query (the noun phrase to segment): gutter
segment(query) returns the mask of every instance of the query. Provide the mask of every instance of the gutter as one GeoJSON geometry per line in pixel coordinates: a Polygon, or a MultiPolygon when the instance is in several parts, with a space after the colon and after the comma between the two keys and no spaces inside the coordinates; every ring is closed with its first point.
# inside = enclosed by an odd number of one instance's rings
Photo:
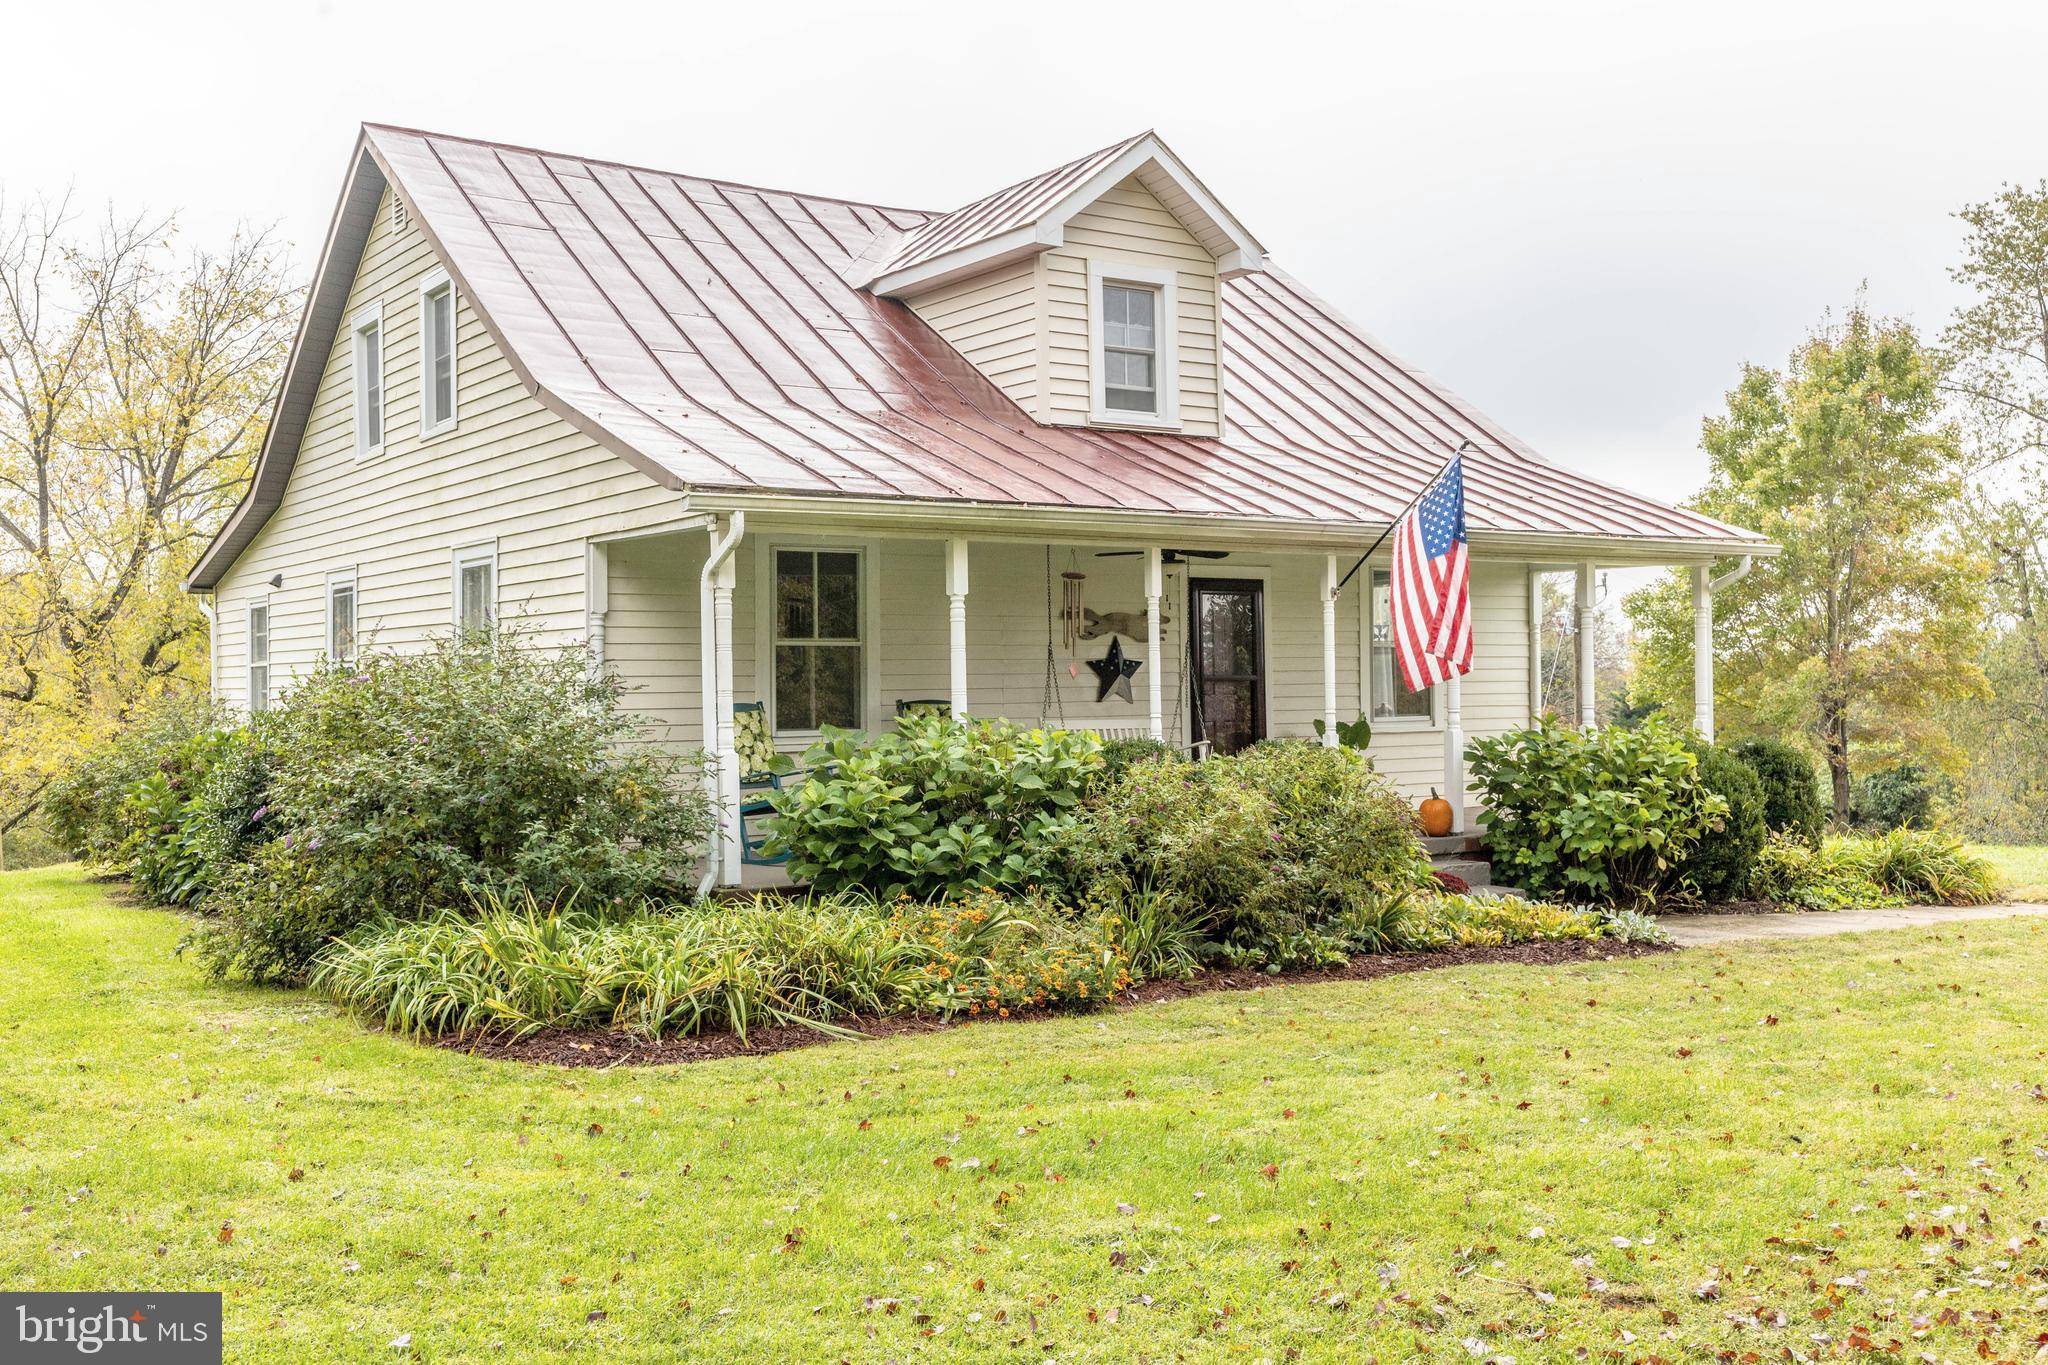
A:
{"type": "MultiPolygon", "coordinates": [[[[722,869],[724,812],[722,808],[723,786],[720,769],[724,761],[724,750],[718,742],[721,731],[719,678],[715,663],[717,656],[717,634],[714,607],[715,579],[734,553],[744,533],[746,512],[734,511],[723,536],[717,534],[715,526],[707,528],[711,538],[707,556],[700,573],[700,647],[701,749],[708,758],[705,779],[716,815],[707,851],[705,872],[697,891],[701,900],[717,882],[722,869]]],[[[736,822],[740,816],[735,808],[731,816],[736,822]]]]}
{"type": "Polygon", "coordinates": [[[1742,554],[1739,563],[1733,570],[1709,581],[1708,586],[1709,596],[1717,594],[1723,589],[1733,585],[1748,575],[1753,567],[1754,555],[1750,553],[1742,554]]]}

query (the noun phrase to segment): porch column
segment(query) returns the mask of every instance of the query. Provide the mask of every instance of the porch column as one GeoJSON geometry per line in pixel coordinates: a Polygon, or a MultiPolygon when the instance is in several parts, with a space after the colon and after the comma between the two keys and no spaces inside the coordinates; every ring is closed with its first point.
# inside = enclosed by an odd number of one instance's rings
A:
{"type": "Polygon", "coordinates": [[[1542,595],[1543,576],[1538,569],[1531,565],[1528,575],[1528,722],[1533,725],[1543,712],[1543,656],[1542,633],[1543,626],[1542,595]]]}
{"type": "Polygon", "coordinates": [[[969,543],[963,538],[953,538],[947,542],[946,587],[949,602],[950,710],[954,720],[964,719],[968,715],[967,666],[966,601],[969,589],[969,543]]]}
{"type": "Polygon", "coordinates": [[[1462,706],[1462,676],[1454,673],[1445,681],[1445,737],[1443,797],[1450,803],[1452,811],[1452,834],[1465,833],[1465,771],[1463,759],[1462,706]]]}
{"type": "Polygon", "coordinates": [[[742,878],[743,835],[740,816],[740,766],[735,747],[733,602],[736,579],[736,556],[728,552],[716,568],[713,581],[717,754],[721,832],[721,882],[737,886],[742,878]]]}
{"type": "Polygon", "coordinates": [[[1712,742],[1714,735],[1714,712],[1713,601],[1709,565],[1698,565],[1692,569],[1692,587],[1694,618],[1693,663],[1694,727],[1705,741],[1712,742]]]}
{"type": "Polygon", "coordinates": [[[1322,682],[1324,731],[1321,741],[1326,748],[1338,745],[1337,726],[1336,660],[1337,656],[1336,606],[1339,579],[1338,558],[1336,554],[1327,554],[1321,586],[1322,608],[1322,682]]]}
{"type": "Polygon", "coordinates": [[[605,661],[606,622],[609,602],[608,548],[603,542],[587,542],[586,577],[586,642],[594,666],[601,669],[605,661]]]}
{"type": "Polygon", "coordinates": [[[1577,685],[1580,728],[1589,731],[1597,727],[1596,695],[1597,671],[1595,652],[1596,607],[1595,602],[1595,564],[1589,561],[1578,565],[1576,585],[1577,655],[1577,685]]]}
{"type": "Polygon", "coordinates": [[[1163,740],[1162,674],[1164,664],[1161,647],[1161,611],[1163,595],[1163,558],[1161,547],[1151,546],[1145,550],[1145,587],[1148,664],[1147,698],[1149,735],[1155,741],[1163,740]]]}

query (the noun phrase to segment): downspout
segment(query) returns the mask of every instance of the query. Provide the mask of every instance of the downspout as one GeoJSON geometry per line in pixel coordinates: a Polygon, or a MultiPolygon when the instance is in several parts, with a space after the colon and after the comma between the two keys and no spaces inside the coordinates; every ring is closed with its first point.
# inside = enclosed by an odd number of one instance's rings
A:
{"type": "MultiPolygon", "coordinates": [[[[701,900],[717,882],[722,869],[724,836],[723,784],[719,778],[723,755],[717,667],[718,647],[715,608],[716,578],[733,554],[744,533],[745,512],[733,511],[724,534],[719,536],[715,523],[707,529],[711,537],[707,556],[700,574],[700,651],[701,745],[706,761],[704,778],[715,815],[706,854],[706,869],[697,891],[701,900]]],[[[731,818],[739,819],[735,808],[731,818]]]]}
{"type": "Polygon", "coordinates": [[[217,589],[198,599],[197,606],[208,623],[209,645],[209,703],[217,705],[220,695],[220,682],[218,674],[218,642],[217,589]]]}
{"type": "Polygon", "coordinates": [[[1754,555],[1744,554],[1734,569],[1716,578],[1710,578],[1707,565],[1695,567],[1693,576],[1694,616],[1694,673],[1693,686],[1695,710],[1694,726],[1704,740],[1711,743],[1715,737],[1714,696],[1714,596],[1723,589],[1737,583],[1752,570],[1754,555]]]}

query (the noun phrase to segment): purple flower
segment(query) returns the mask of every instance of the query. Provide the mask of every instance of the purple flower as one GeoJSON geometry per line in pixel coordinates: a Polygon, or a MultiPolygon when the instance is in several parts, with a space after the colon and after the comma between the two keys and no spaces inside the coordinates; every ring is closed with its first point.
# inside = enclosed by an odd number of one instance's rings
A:
{"type": "Polygon", "coordinates": [[[259,807],[250,815],[250,824],[258,823],[269,813],[270,807],[266,804],[259,807]]]}
{"type": "Polygon", "coordinates": [[[282,846],[288,850],[293,846],[294,836],[288,832],[282,838],[282,846]]]}

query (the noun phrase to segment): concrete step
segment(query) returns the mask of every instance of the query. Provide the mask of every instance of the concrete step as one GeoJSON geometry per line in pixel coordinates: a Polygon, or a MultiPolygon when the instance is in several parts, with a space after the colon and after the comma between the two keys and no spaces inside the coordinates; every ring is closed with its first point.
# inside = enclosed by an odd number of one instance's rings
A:
{"type": "Polygon", "coordinates": [[[1491,884],[1491,864],[1478,859],[1439,856],[1432,858],[1433,870],[1458,876],[1475,890],[1491,884]]]}
{"type": "Polygon", "coordinates": [[[1482,837],[1473,831],[1467,833],[1436,837],[1424,836],[1421,841],[1425,851],[1434,856],[1461,856],[1479,853],[1483,847],[1482,837]]]}

